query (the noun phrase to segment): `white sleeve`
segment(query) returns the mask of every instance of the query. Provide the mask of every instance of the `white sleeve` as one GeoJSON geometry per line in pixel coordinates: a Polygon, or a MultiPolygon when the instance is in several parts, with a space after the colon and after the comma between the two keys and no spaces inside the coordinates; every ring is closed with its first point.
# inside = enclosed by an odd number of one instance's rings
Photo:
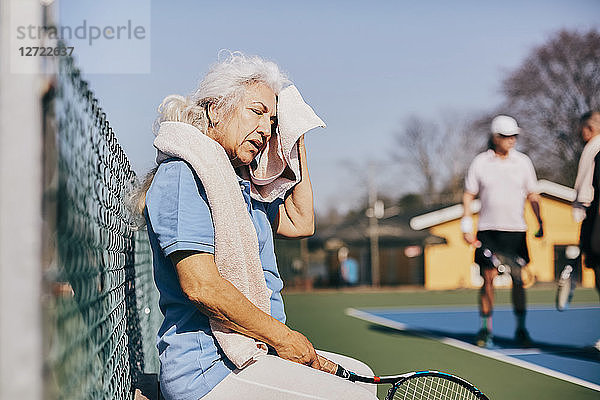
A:
{"type": "Polygon", "coordinates": [[[468,169],[465,179],[465,184],[464,188],[465,192],[471,193],[471,194],[475,195],[479,193],[479,180],[477,174],[477,169],[476,164],[477,158],[471,164],[468,169]]]}
{"type": "Polygon", "coordinates": [[[539,193],[538,186],[538,182],[534,166],[529,157],[526,158],[527,164],[527,171],[526,178],[525,187],[527,194],[535,193],[539,193]]]}

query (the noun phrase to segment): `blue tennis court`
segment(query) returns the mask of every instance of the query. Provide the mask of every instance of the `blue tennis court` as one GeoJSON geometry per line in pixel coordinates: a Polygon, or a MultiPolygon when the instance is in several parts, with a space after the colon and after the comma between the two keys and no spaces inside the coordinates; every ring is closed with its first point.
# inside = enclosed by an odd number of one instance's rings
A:
{"type": "Polygon", "coordinates": [[[534,346],[526,349],[518,348],[513,340],[515,321],[511,308],[507,306],[496,307],[494,311],[493,329],[495,346],[490,349],[482,349],[473,345],[479,325],[479,314],[476,307],[433,308],[429,307],[406,309],[348,309],[346,314],[377,324],[438,340],[452,346],[457,347],[565,380],[600,391],[600,352],[593,347],[600,336],[600,307],[580,305],[560,313],[550,306],[532,306],[528,308],[527,324],[534,346]]]}

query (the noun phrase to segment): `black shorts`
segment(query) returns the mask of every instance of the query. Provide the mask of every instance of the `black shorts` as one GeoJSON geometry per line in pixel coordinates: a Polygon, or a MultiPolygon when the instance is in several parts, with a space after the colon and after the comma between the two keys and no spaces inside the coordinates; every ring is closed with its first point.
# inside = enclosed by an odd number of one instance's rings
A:
{"type": "Polygon", "coordinates": [[[520,257],[525,260],[525,264],[528,264],[530,260],[527,245],[526,236],[526,232],[516,232],[489,230],[477,232],[477,239],[482,243],[481,247],[477,248],[475,252],[475,257],[474,261],[479,265],[481,269],[494,267],[490,260],[483,255],[483,249],[487,248],[493,252],[505,255],[511,257],[520,257]]]}
{"type": "Polygon", "coordinates": [[[589,268],[598,269],[600,266],[600,254],[593,252],[591,248],[592,238],[592,234],[596,217],[595,209],[589,206],[586,212],[586,217],[583,221],[581,225],[580,232],[580,248],[585,257],[585,266],[589,268]]]}

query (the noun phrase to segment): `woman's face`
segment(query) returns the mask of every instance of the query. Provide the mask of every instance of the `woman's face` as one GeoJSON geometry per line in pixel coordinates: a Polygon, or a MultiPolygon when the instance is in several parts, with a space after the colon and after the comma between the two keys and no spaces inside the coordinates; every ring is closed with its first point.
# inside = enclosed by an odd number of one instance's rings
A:
{"type": "Polygon", "coordinates": [[[255,84],[248,87],[240,104],[230,118],[226,118],[214,128],[216,134],[213,138],[221,144],[228,155],[234,168],[244,165],[248,165],[265,147],[271,135],[274,131],[276,123],[276,97],[274,92],[267,86],[263,84],[255,84]]]}

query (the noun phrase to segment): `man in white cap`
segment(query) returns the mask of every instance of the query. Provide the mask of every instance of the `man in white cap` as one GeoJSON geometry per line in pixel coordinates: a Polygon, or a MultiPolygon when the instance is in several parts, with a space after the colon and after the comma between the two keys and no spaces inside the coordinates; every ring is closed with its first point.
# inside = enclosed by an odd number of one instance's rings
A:
{"type": "MultiPolygon", "coordinates": [[[[489,147],[487,151],[477,155],[469,167],[465,181],[465,190],[463,198],[464,215],[461,221],[461,227],[466,243],[476,246],[475,261],[480,267],[480,271],[484,281],[479,297],[481,328],[477,336],[476,344],[481,347],[493,347],[492,334],[492,315],[494,299],[493,279],[499,274],[489,258],[489,252],[497,253],[521,260],[524,267],[529,261],[526,239],[527,226],[524,217],[525,200],[529,201],[540,226],[535,237],[543,237],[543,224],[540,212],[536,173],[529,157],[514,149],[517,137],[521,131],[515,119],[506,115],[498,115],[492,120],[489,147]],[[476,196],[480,197],[481,205],[478,224],[477,235],[473,234],[472,203],[476,196]]],[[[513,308],[517,322],[515,340],[520,346],[527,347],[531,345],[531,340],[525,325],[526,301],[520,268],[511,268],[511,276],[513,281],[512,294],[513,308]]]]}

